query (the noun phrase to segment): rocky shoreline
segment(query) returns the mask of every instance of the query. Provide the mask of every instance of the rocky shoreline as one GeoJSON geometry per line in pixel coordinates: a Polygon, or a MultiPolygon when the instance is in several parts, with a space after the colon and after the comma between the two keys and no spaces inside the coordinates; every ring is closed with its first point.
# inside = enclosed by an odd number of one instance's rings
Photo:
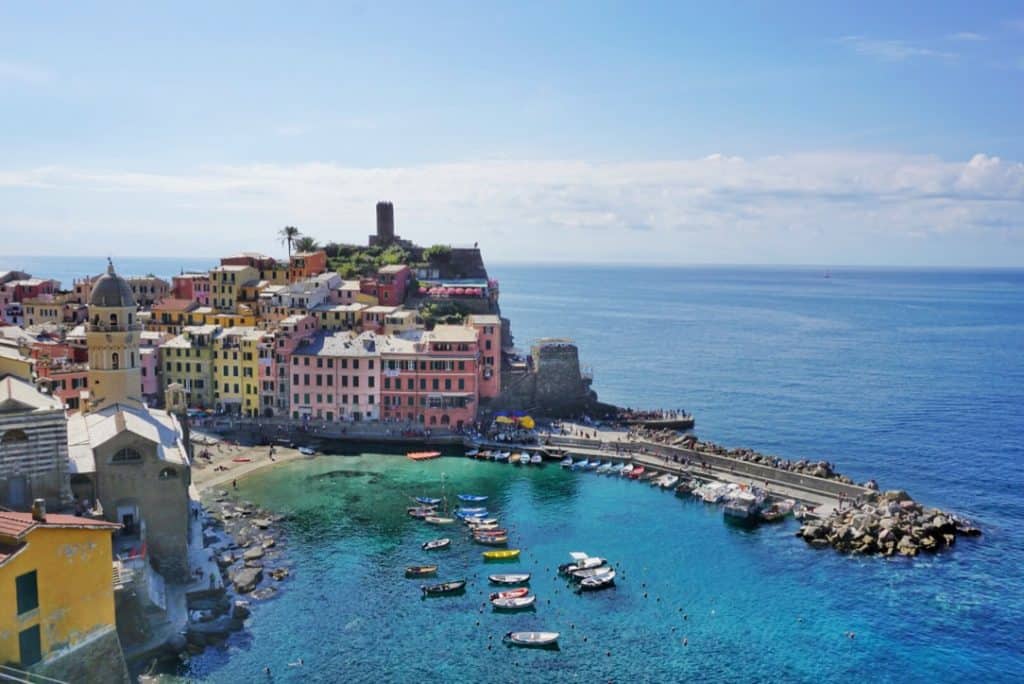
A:
{"type": "Polygon", "coordinates": [[[953,547],[958,536],[976,537],[981,535],[981,530],[968,521],[938,509],[925,507],[915,501],[903,490],[893,490],[882,493],[872,492],[865,496],[859,504],[841,507],[824,519],[806,519],[796,535],[813,547],[820,548],[831,547],[841,552],[889,557],[896,555],[913,557],[922,552],[936,552],[953,547]]]}

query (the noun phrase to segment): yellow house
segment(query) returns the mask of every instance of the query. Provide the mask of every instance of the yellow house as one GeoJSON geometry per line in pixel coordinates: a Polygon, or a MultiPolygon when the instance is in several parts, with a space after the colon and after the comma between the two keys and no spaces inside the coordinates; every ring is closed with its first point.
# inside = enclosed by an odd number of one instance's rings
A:
{"type": "Polygon", "coordinates": [[[8,375],[12,375],[30,382],[34,380],[34,360],[16,346],[11,346],[4,344],[0,344],[0,376],[8,375]]]}
{"type": "MultiPolygon", "coordinates": [[[[68,515],[47,514],[43,506],[30,513],[0,511],[0,663],[13,663],[23,669],[55,673],[49,667],[59,667],[63,673],[76,662],[84,662],[84,649],[95,649],[98,641],[117,644],[112,566],[112,533],[120,524],[68,515]]],[[[119,644],[115,651],[121,662],[110,664],[113,672],[125,667],[119,644]]]]}
{"type": "Polygon", "coordinates": [[[251,266],[235,265],[222,265],[210,270],[210,282],[211,286],[210,299],[214,308],[220,311],[232,313],[236,311],[243,285],[259,279],[259,272],[251,266]]]}
{"type": "Polygon", "coordinates": [[[223,329],[214,340],[214,398],[216,409],[229,412],[255,416],[259,414],[260,366],[260,343],[267,332],[253,327],[234,327],[223,329]]]}

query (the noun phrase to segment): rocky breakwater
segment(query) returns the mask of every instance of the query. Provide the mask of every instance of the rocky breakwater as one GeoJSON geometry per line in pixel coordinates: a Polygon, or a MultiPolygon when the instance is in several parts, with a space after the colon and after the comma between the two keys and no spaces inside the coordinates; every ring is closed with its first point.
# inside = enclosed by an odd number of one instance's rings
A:
{"type": "Polygon", "coordinates": [[[283,552],[283,534],[279,525],[286,517],[259,508],[249,502],[234,500],[225,489],[213,493],[213,501],[207,505],[211,546],[227,591],[225,597],[214,606],[192,606],[188,631],[186,637],[192,650],[221,643],[230,632],[240,630],[251,613],[251,600],[262,601],[272,598],[278,592],[278,584],[290,575],[290,571],[283,552]]]}
{"type": "Polygon", "coordinates": [[[896,555],[912,557],[922,552],[936,552],[953,546],[958,536],[977,537],[982,531],[966,520],[934,508],[928,508],[916,502],[903,490],[894,490],[882,493],[872,492],[862,498],[861,503],[844,507],[821,519],[806,519],[796,534],[812,546],[819,548],[831,547],[839,551],[854,554],[868,554],[888,557],[896,555]]]}

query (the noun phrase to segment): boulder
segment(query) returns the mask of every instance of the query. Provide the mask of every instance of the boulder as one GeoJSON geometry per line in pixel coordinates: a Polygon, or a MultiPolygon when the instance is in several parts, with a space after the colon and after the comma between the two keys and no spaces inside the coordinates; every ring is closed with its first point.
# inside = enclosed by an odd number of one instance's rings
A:
{"type": "Polygon", "coordinates": [[[236,600],[233,605],[231,615],[232,618],[236,620],[243,620],[249,617],[251,614],[250,604],[246,601],[240,600],[236,600]]]}
{"type": "Polygon", "coordinates": [[[234,555],[230,552],[224,552],[218,556],[217,561],[218,565],[222,568],[230,566],[234,561],[234,555]]]}
{"type": "Polygon", "coordinates": [[[263,549],[269,549],[275,546],[276,542],[273,538],[267,538],[262,541],[261,545],[263,549]]]}
{"type": "Polygon", "coordinates": [[[259,529],[264,530],[271,526],[271,522],[268,518],[258,518],[253,521],[254,525],[259,529]]]}
{"type": "Polygon", "coordinates": [[[909,536],[905,536],[898,542],[896,549],[899,554],[910,557],[916,556],[918,553],[918,546],[909,536]]]}
{"type": "Polygon", "coordinates": [[[235,588],[238,593],[247,593],[253,590],[258,583],[262,580],[263,574],[262,568],[253,568],[245,567],[233,573],[230,578],[235,588]]]}
{"type": "Polygon", "coordinates": [[[251,548],[247,549],[243,554],[243,559],[247,561],[257,560],[263,557],[264,553],[264,550],[262,546],[258,546],[251,548]]]}

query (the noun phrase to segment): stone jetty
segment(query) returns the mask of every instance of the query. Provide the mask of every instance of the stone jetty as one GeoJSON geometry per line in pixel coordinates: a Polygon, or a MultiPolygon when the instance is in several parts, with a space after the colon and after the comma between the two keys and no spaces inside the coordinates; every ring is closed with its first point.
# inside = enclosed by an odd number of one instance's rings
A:
{"type": "Polygon", "coordinates": [[[861,497],[862,501],[857,505],[842,506],[824,519],[807,519],[796,534],[812,546],[820,548],[831,547],[841,552],[887,556],[898,555],[912,557],[922,552],[934,552],[954,546],[957,536],[977,536],[982,533],[968,521],[934,508],[925,507],[913,500],[904,490],[893,490],[882,493],[873,492],[861,497]]]}

